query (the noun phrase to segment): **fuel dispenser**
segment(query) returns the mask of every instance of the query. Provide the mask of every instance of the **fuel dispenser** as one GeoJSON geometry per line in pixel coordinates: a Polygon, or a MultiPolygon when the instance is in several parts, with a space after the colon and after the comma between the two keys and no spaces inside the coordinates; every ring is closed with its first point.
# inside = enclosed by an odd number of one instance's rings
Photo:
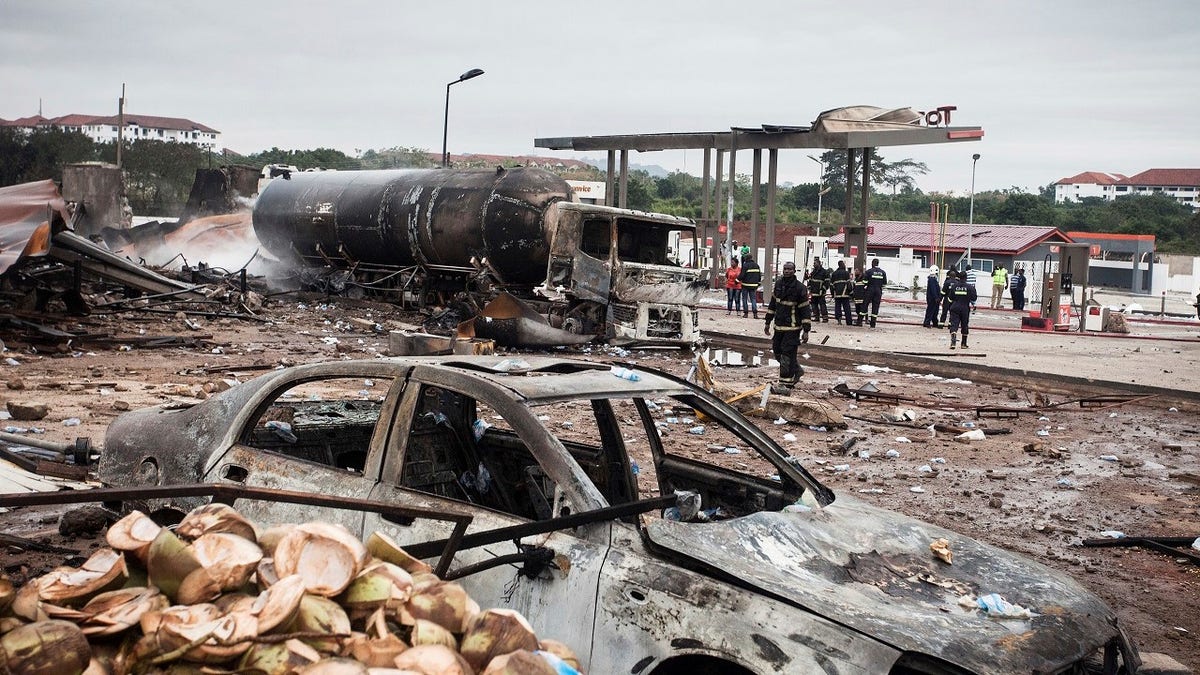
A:
{"type": "MultiPolygon", "coordinates": [[[[1053,323],[1054,330],[1070,330],[1075,289],[1080,289],[1081,304],[1086,295],[1090,254],[1090,245],[1081,243],[1064,243],[1052,245],[1043,262],[1042,279],[1041,317],[1053,323]]],[[[1081,320],[1079,328],[1083,332],[1085,322],[1081,320]]]]}

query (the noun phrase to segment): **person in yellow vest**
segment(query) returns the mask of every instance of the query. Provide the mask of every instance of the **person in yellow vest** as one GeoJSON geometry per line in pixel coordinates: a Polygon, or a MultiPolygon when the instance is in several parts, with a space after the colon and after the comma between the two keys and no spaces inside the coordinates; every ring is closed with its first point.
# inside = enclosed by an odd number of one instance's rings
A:
{"type": "Polygon", "coordinates": [[[997,309],[1001,308],[1005,290],[1008,288],[1008,274],[1003,266],[997,266],[992,274],[993,287],[990,308],[997,309]]]}

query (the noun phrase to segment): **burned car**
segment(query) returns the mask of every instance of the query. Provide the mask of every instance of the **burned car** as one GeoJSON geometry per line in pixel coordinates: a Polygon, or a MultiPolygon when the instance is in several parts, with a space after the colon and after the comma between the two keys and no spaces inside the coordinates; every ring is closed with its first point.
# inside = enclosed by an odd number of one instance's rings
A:
{"type": "MultiPolygon", "coordinates": [[[[331,362],[276,370],[186,409],[153,408],[124,414],[109,427],[100,478],[113,486],[167,485],[202,481],[362,498],[473,515],[447,572],[483,605],[517,609],[535,626],[574,647],[588,672],[651,675],[705,673],[1027,673],[1136,672],[1140,660],[1109,607],[1069,578],[1026,558],[829,490],[759,429],[714,395],[667,373],[638,367],[614,374],[609,365],[544,357],[463,357],[447,356],[331,362]],[[704,460],[714,452],[730,455],[735,471],[704,460]],[[942,540],[953,562],[935,556],[930,545],[942,540]]],[[[374,513],[255,502],[238,507],[263,523],[321,519],[342,524],[363,536],[380,530],[423,558],[435,558],[452,530],[447,522],[385,517],[374,513]]],[[[181,500],[154,505],[162,518],[196,505],[181,500]]]]}

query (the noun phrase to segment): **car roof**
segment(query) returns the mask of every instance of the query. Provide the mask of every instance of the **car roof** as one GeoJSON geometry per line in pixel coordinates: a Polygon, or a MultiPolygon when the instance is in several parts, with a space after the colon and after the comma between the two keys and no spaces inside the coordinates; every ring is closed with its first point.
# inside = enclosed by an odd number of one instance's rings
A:
{"type": "Polygon", "coordinates": [[[616,376],[611,370],[611,364],[542,356],[509,355],[497,356],[394,357],[388,360],[415,366],[431,366],[441,369],[451,369],[461,376],[477,378],[510,391],[516,396],[530,403],[548,402],[561,399],[602,398],[617,396],[639,396],[691,393],[687,385],[655,371],[629,366],[639,377],[638,382],[616,376]]]}

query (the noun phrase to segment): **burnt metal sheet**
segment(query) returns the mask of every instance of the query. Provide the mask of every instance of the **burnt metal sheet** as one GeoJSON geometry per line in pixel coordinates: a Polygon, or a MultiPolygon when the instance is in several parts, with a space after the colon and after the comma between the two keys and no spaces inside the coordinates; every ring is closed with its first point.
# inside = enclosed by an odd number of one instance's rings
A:
{"type": "Polygon", "coordinates": [[[459,339],[484,338],[494,340],[497,345],[509,347],[543,347],[581,344],[593,341],[594,335],[578,334],[551,326],[545,318],[511,294],[502,293],[486,305],[478,316],[459,324],[457,334],[459,339]]]}
{"type": "Polygon", "coordinates": [[[685,523],[663,520],[649,522],[646,529],[652,542],[738,578],[752,586],[904,650],[937,655],[971,671],[981,673],[1053,672],[1090,654],[1119,635],[1114,616],[1102,602],[1070,578],[1020,556],[846,496],[840,496],[833,504],[807,513],[760,513],[717,523],[685,523]],[[1030,619],[996,619],[957,603],[961,595],[978,596],[997,592],[1011,603],[1029,608],[1035,615],[1030,619]],[[954,554],[953,566],[938,562],[928,548],[937,538],[948,538],[954,554]]]}
{"type": "Polygon", "coordinates": [[[35,182],[0,188],[0,275],[5,272],[23,256],[44,256],[48,249],[53,226],[51,221],[61,223],[64,227],[68,217],[65,204],[54,182],[49,180],[35,182]]]}

